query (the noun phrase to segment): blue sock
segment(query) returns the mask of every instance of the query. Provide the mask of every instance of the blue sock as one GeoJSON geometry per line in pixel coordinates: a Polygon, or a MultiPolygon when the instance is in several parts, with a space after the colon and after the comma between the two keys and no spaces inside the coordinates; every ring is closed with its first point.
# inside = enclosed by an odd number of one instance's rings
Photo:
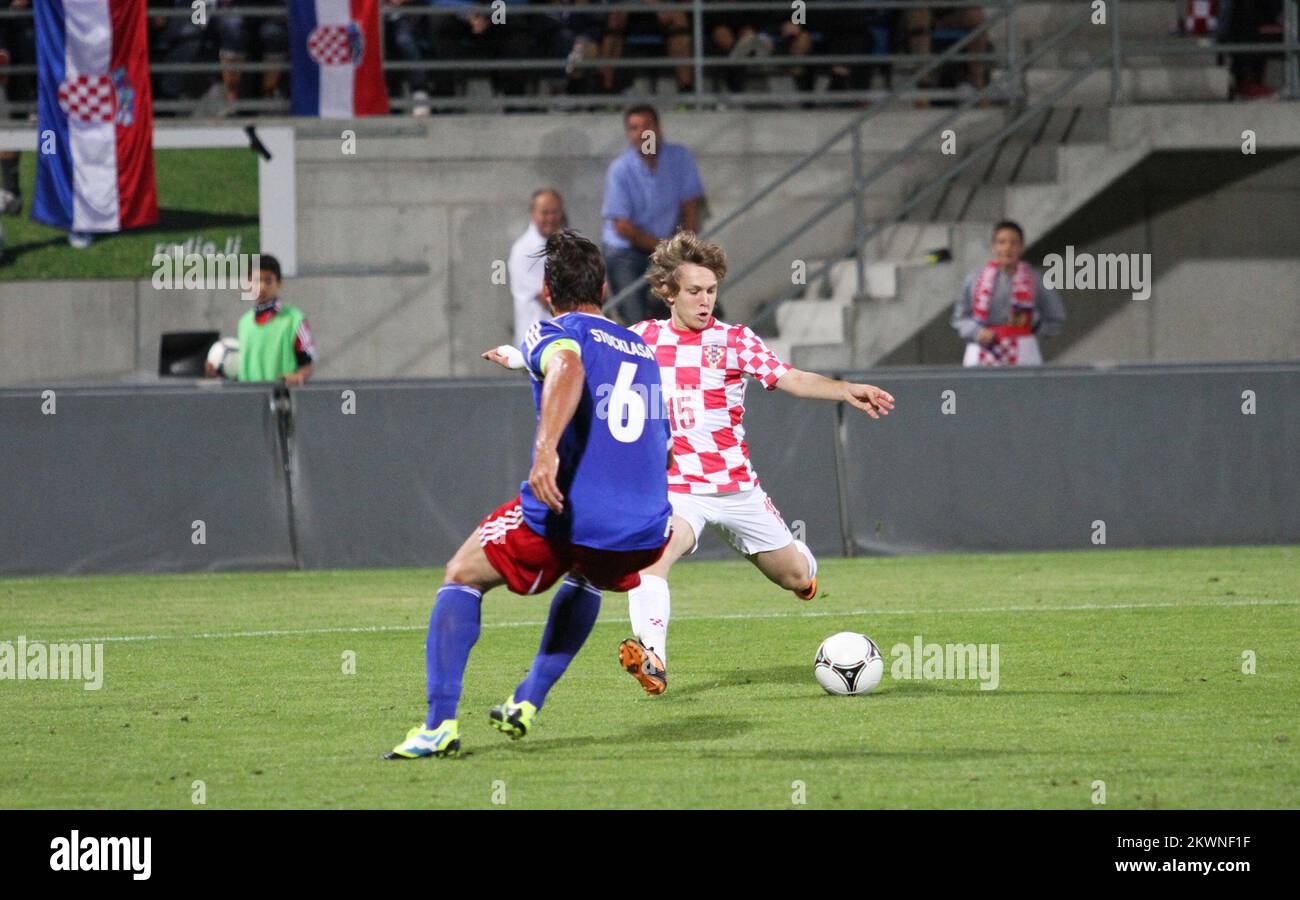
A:
{"type": "Polygon", "coordinates": [[[543,706],[547,693],[564,673],[592,630],[600,608],[600,591],[584,581],[566,577],[554,597],[539,649],[533,664],[524,680],[516,690],[514,696],[516,702],[530,701],[539,709],[543,706]]]}
{"type": "Polygon", "coordinates": [[[456,710],[462,687],[462,681],[470,651],[480,634],[481,591],[465,585],[445,584],[438,592],[431,616],[426,644],[426,671],[429,709],[425,727],[435,729],[443,720],[456,718],[456,710]]]}

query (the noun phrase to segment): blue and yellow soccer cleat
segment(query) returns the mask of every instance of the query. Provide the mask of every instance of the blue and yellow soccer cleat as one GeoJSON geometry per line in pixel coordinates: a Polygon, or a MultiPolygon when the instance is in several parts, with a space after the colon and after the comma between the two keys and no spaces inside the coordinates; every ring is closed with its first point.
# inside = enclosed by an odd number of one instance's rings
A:
{"type": "Polygon", "coordinates": [[[426,729],[422,723],[409,730],[405,740],[391,751],[384,754],[383,758],[387,760],[406,760],[430,757],[455,757],[459,755],[460,744],[457,720],[444,720],[435,730],[426,729]]]}
{"type": "Polygon", "coordinates": [[[515,740],[524,737],[532,730],[538,710],[535,705],[527,701],[516,703],[513,696],[504,703],[491,708],[489,715],[492,726],[515,740]]]}

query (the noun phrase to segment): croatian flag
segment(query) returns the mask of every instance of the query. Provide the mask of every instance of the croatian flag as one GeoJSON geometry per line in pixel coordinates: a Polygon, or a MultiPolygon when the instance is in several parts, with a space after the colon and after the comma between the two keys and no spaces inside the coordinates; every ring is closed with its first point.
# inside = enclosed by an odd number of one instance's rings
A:
{"type": "Polygon", "coordinates": [[[379,22],[379,0],[289,0],[291,39],[291,112],[296,115],[341,118],[388,114],[389,108],[382,68],[379,22]]]}
{"type": "Polygon", "coordinates": [[[145,0],[42,0],[34,4],[38,79],[38,132],[37,176],[32,218],[58,228],[81,232],[112,232],[154,224],[159,220],[151,139],[153,128],[145,0]]]}

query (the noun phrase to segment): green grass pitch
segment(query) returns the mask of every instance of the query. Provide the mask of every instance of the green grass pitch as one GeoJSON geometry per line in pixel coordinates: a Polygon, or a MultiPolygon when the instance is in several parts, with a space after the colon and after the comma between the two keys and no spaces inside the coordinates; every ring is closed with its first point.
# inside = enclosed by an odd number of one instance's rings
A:
{"type": "Polygon", "coordinates": [[[204,781],[207,807],[697,807],[793,808],[800,792],[808,807],[1094,807],[1095,781],[1104,782],[1106,808],[1295,807],[1300,804],[1300,641],[1300,547],[823,559],[820,597],[806,605],[770,585],[745,561],[680,564],[674,572],[669,692],[651,699],[616,664],[616,645],[628,632],[625,596],[609,594],[592,638],[552,694],[533,735],[513,743],[489,728],[487,709],[507,696],[529,665],[548,603],[495,591],[485,600],[483,634],[470,661],[460,712],[464,758],[395,763],[379,759],[424,714],[423,638],[438,571],[396,570],[0,580],[0,641],[106,637],[103,689],[88,692],[74,681],[0,681],[0,805],[7,807],[193,807],[194,781],[204,781]],[[977,681],[902,681],[889,676],[890,649],[918,635],[927,642],[999,644],[999,687],[982,692],[977,681]],[[887,676],[873,695],[830,697],[812,679],[812,657],[821,639],[842,629],[871,634],[886,654],[887,676]],[[1245,650],[1254,653],[1255,674],[1242,672],[1245,650]],[[347,651],[355,653],[356,674],[342,672],[347,651]]]}
{"type": "Polygon", "coordinates": [[[155,150],[155,177],[161,221],[155,226],[99,236],[89,248],[78,250],[67,245],[67,233],[30,219],[34,193],[36,154],[24,152],[20,158],[20,182],[25,200],[21,215],[2,219],[8,262],[0,265],[0,281],[46,279],[151,278],[156,245],[182,244],[192,239],[213,244],[217,253],[225,252],[227,241],[238,242],[238,253],[258,253],[260,237],[257,157],[247,149],[213,149],[155,150]]]}

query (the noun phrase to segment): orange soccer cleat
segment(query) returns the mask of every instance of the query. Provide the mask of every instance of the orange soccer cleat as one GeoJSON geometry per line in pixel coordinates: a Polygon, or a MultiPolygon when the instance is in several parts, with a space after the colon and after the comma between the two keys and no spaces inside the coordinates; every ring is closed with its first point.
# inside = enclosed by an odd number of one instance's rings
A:
{"type": "Polygon", "coordinates": [[[648,695],[662,695],[667,686],[665,665],[657,654],[651,649],[644,646],[639,639],[629,638],[620,643],[619,658],[621,666],[639,682],[648,695]]]}

